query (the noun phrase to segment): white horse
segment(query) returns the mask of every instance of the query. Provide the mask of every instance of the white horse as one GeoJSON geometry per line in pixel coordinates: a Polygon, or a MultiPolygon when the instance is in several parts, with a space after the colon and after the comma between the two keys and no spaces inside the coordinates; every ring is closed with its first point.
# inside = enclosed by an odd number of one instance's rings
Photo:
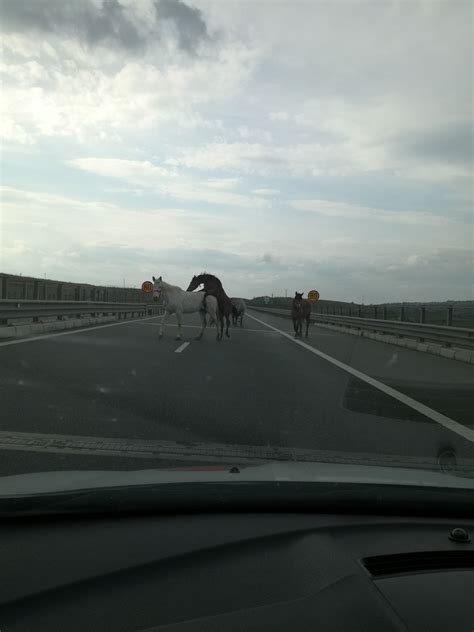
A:
{"type": "Polygon", "coordinates": [[[236,326],[240,323],[240,327],[243,327],[243,320],[245,313],[245,308],[246,308],[244,300],[239,298],[231,298],[232,308],[232,315],[233,325],[236,326]]]}
{"type": "Polygon", "coordinates": [[[195,338],[199,341],[202,337],[207,324],[206,313],[210,315],[210,325],[216,323],[217,337],[219,340],[218,323],[218,305],[216,297],[210,295],[206,296],[205,305],[203,292],[187,292],[178,287],[164,282],[161,276],[157,279],[153,278],[154,285],[153,296],[154,300],[158,300],[162,296],[164,300],[165,312],[160,324],[159,335],[160,340],[163,336],[163,328],[170,314],[176,313],[178,328],[178,334],[175,339],[181,341],[182,329],[182,315],[185,313],[191,313],[200,312],[202,327],[200,334],[195,338]]]}

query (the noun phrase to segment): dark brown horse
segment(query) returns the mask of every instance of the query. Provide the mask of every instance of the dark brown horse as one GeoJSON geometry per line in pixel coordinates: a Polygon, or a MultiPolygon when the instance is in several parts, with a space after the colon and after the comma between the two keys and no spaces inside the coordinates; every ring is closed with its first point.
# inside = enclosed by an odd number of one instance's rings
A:
{"type": "Polygon", "coordinates": [[[225,292],[221,282],[218,278],[213,275],[205,273],[193,277],[186,291],[192,291],[202,284],[204,285],[204,296],[211,295],[216,297],[218,303],[220,328],[220,340],[223,337],[224,317],[226,321],[226,336],[230,338],[229,329],[232,312],[232,304],[231,300],[225,292]]]}
{"type": "Polygon", "coordinates": [[[292,310],[291,310],[295,334],[295,337],[302,337],[302,333],[303,319],[306,324],[306,331],[305,336],[307,339],[311,313],[311,304],[309,300],[303,298],[303,293],[295,292],[295,296],[292,303],[292,310]]]}

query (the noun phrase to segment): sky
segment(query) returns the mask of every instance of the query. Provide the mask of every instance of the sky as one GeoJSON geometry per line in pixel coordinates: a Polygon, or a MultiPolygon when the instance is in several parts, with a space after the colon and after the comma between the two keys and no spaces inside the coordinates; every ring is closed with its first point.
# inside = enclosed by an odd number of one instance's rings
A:
{"type": "Polygon", "coordinates": [[[360,302],[473,299],[472,80],[472,2],[461,0],[346,2],[162,0],[1,0],[1,116],[0,271],[71,281],[137,287],[154,275],[183,288],[204,269],[220,277],[229,295],[249,297],[318,289],[322,298],[360,302]]]}

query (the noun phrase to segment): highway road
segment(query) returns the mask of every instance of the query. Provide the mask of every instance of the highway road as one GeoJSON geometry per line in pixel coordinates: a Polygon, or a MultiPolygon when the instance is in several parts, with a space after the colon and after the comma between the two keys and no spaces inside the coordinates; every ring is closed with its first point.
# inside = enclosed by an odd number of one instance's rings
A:
{"type": "Polygon", "coordinates": [[[290,320],[249,310],[243,329],[231,328],[231,338],[216,342],[214,329],[208,329],[202,341],[193,340],[200,327],[197,314],[185,317],[183,342],[175,342],[176,327],[172,316],[163,340],[158,340],[159,317],[130,321],[28,339],[0,343],[0,475],[60,469],[125,469],[243,463],[254,458],[290,458],[359,461],[397,465],[435,467],[441,450],[455,451],[459,463],[474,472],[474,366],[312,326],[309,339],[296,343],[290,332],[290,320]]]}

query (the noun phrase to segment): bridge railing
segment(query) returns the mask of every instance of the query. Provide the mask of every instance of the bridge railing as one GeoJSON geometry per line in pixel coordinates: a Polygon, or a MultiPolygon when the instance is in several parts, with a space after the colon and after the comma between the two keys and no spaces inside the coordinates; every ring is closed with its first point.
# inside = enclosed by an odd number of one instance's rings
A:
{"type": "Polygon", "coordinates": [[[35,324],[45,319],[52,320],[61,320],[69,318],[81,318],[85,316],[114,316],[118,318],[137,317],[149,315],[160,315],[163,311],[163,306],[155,303],[123,303],[76,301],[60,301],[18,300],[6,299],[8,300],[0,300],[0,325],[14,325],[23,320],[29,320],[35,324]]]}
{"type": "MultiPolygon", "coordinates": [[[[412,338],[420,342],[432,342],[447,347],[453,346],[470,349],[474,349],[474,329],[429,324],[367,318],[323,314],[312,312],[311,321],[315,323],[329,324],[343,327],[347,327],[401,337],[412,338]]],[[[250,309],[274,314],[290,318],[292,312],[287,309],[252,307],[250,309]]]]}
{"type": "Polygon", "coordinates": [[[152,296],[144,293],[140,289],[127,287],[118,287],[100,286],[84,283],[70,282],[0,273],[0,298],[7,300],[11,299],[18,300],[65,301],[113,302],[120,303],[139,303],[152,302],[152,296]]]}

